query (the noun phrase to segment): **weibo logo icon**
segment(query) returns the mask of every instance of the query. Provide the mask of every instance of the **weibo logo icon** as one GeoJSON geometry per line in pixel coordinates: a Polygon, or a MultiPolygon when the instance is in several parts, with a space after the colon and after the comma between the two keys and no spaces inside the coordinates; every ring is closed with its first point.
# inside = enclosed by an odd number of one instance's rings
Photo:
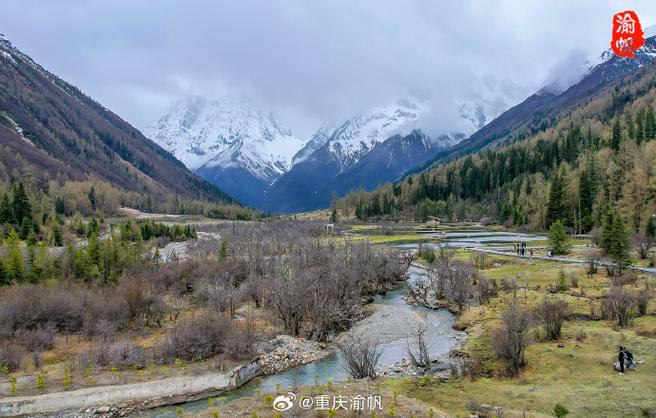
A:
{"type": "Polygon", "coordinates": [[[292,392],[288,392],[288,396],[286,395],[280,395],[275,398],[273,402],[273,406],[274,410],[279,411],[286,411],[292,408],[294,404],[294,400],[296,399],[296,395],[292,392]]]}

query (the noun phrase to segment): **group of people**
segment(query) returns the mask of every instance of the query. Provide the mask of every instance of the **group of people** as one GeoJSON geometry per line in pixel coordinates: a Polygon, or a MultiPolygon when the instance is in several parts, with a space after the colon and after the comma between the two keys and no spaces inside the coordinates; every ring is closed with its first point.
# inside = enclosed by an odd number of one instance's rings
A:
{"type": "Polygon", "coordinates": [[[618,359],[619,365],[619,374],[623,374],[625,369],[630,370],[634,369],[635,365],[633,354],[622,346],[620,346],[619,349],[618,359]]]}
{"type": "MultiPolygon", "coordinates": [[[[521,256],[525,256],[526,255],[527,247],[527,243],[525,242],[516,242],[518,243],[513,243],[514,250],[515,250],[517,255],[521,256]]],[[[529,253],[530,256],[534,256],[532,247],[531,249],[528,249],[529,253]]]]}

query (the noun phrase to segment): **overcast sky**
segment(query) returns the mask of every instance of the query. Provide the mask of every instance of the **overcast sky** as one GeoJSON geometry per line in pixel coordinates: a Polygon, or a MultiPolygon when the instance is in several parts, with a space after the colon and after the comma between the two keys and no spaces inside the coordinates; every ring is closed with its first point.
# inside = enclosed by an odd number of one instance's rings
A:
{"type": "Polygon", "coordinates": [[[182,1],[146,0],[2,0],[0,32],[40,64],[73,84],[139,128],[149,125],[175,100],[193,92],[210,97],[247,93],[266,109],[272,109],[300,136],[308,136],[323,119],[340,118],[370,106],[387,104],[408,96],[430,98],[435,119],[447,125],[455,107],[454,102],[481,79],[535,90],[555,77],[577,72],[585,58],[593,58],[609,46],[612,14],[627,9],[636,10],[644,27],[656,23],[656,1],[555,1],[551,0],[491,1],[285,0],[182,1]]]}

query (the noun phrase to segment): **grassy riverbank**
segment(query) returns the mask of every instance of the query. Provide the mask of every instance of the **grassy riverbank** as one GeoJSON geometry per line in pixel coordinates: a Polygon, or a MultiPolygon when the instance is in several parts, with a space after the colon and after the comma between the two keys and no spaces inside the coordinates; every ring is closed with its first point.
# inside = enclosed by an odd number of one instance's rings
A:
{"type": "MultiPolygon", "coordinates": [[[[656,303],[652,299],[647,309],[648,315],[633,320],[628,327],[618,327],[615,321],[601,319],[601,298],[607,290],[609,279],[600,273],[590,277],[585,274],[584,268],[552,262],[496,257],[490,257],[483,274],[498,280],[514,278],[519,288],[502,291],[485,306],[467,309],[457,321],[456,327],[467,329],[468,337],[462,348],[464,354],[478,362],[478,377],[474,379],[458,379],[421,385],[412,379],[387,379],[384,384],[391,390],[416,398],[435,408],[459,415],[468,413],[475,404],[503,405],[505,411],[519,417],[525,411],[529,411],[535,416],[553,416],[554,404],[559,403],[570,409],[570,416],[581,417],[599,416],[630,417],[656,413],[656,401],[650,388],[656,387],[656,303]],[[569,303],[572,320],[565,322],[561,339],[557,341],[543,341],[541,334],[526,352],[527,365],[516,378],[503,377],[503,365],[496,357],[489,343],[492,330],[497,326],[500,311],[513,299],[523,305],[534,306],[546,297],[557,297],[569,303]],[[627,346],[644,364],[637,366],[637,371],[619,375],[612,368],[619,345],[627,346]],[[562,273],[570,283],[568,289],[554,294],[553,288],[562,273]]],[[[643,286],[647,276],[640,276],[633,287],[643,286]]]]}
{"type": "MultiPolygon", "coordinates": [[[[601,268],[597,274],[588,275],[583,265],[491,255],[485,255],[479,274],[499,283],[498,295],[482,306],[471,306],[461,314],[455,327],[467,330],[468,337],[460,350],[460,355],[472,359],[475,365],[472,376],[442,380],[432,377],[379,379],[373,384],[380,392],[390,394],[393,399],[395,393],[414,400],[412,411],[382,411],[376,416],[427,416],[430,409],[435,416],[469,416],[482,404],[503,407],[504,416],[520,416],[543,417],[555,415],[554,408],[557,403],[563,405],[572,417],[621,417],[656,416],[656,399],[652,396],[656,384],[656,300],[651,300],[647,307],[647,315],[632,319],[627,327],[619,327],[616,320],[602,319],[602,301],[607,293],[611,280],[601,268]],[[556,298],[568,302],[570,315],[563,327],[561,339],[546,342],[544,331],[537,326],[534,340],[526,351],[527,364],[515,378],[505,376],[504,365],[496,356],[490,344],[491,334],[499,324],[500,313],[513,300],[523,306],[534,307],[546,298],[556,298]],[[620,375],[613,369],[619,344],[625,346],[641,361],[636,370],[620,375]]],[[[273,412],[254,396],[227,404],[219,410],[222,416],[237,416],[230,413],[249,407],[259,416],[268,416],[273,412]]],[[[637,290],[648,284],[653,286],[654,278],[638,273],[626,287],[637,290]]],[[[354,394],[355,383],[334,385],[347,394],[354,394]]],[[[459,250],[456,258],[462,261],[471,261],[471,251],[459,250]]],[[[322,393],[323,387],[301,388],[300,393],[322,393]]],[[[349,416],[345,412],[336,411],[336,416],[349,416]]],[[[331,416],[332,412],[319,415],[315,410],[314,416],[331,416]]]]}

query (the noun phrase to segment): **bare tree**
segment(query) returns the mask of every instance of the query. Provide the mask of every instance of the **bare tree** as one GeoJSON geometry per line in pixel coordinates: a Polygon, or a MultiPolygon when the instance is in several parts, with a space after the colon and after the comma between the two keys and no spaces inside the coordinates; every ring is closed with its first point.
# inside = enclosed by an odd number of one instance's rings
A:
{"type": "Polygon", "coordinates": [[[544,328],[547,333],[547,338],[550,340],[556,340],[560,338],[562,326],[567,319],[569,314],[569,308],[567,303],[563,300],[558,299],[550,300],[545,299],[542,303],[535,308],[535,316],[538,323],[544,328]]]}
{"type": "Polygon", "coordinates": [[[407,350],[408,354],[411,361],[414,366],[425,368],[430,364],[430,355],[429,351],[428,346],[424,338],[425,329],[419,329],[417,332],[417,336],[416,340],[417,346],[417,351],[415,352],[411,349],[408,343],[407,350]]]}
{"type": "Polygon", "coordinates": [[[480,276],[477,281],[476,287],[479,304],[489,303],[490,298],[495,296],[496,292],[490,281],[486,277],[480,276]]]}
{"type": "Polygon", "coordinates": [[[608,312],[612,318],[616,318],[618,321],[618,325],[623,326],[621,327],[627,326],[633,314],[635,307],[635,298],[621,286],[612,286],[602,304],[602,308],[608,312]]]}
{"type": "Polygon", "coordinates": [[[409,295],[415,300],[423,304],[428,307],[432,305],[429,299],[432,287],[432,281],[428,278],[420,277],[408,283],[409,287],[409,295]]]}
{"type": "Polygon", "coordinates": [[[590,249],[586,251],[585,256],[587,267],[587,274],[592,278],[592,275],[597,273],[598,267],[602,258],[601,252],[597,249],[590,249]]]}
{"type": "Polygon", "coordinates": [[[506,369],[509,375],[513,376],[517,375],[519,371],[526,363],[524,353],[526,347],[530,344],[531,340],[530,330],[532,325],[532,318],[530,310],[524,307],[521,307],[513,301],[501,314],[501,326],[492,334],[491,343],[498,357],[504,360],[506,364],[506,369]]]}
{"type": "Polygon", "coordinates": [[[654,238],[652,237],[641,234],[634,234],[632,237],[632,244],[636,251],[638,252],[640,259],[648,259],[651,247],[654,246],[654,238]]]}
{"type": "Polygon", "coordinates": [[[455,303],[458,307],[459,311],[462,311],[465,304],[468,301],[473,297],[472,278],[473,272],[473,268],[471,264],[460,262],[454,262],[447,276],[447,282],[446,295],[449,302],[455,303]]]}
{"type": "Polygon", "coordinates": [[[349,336],[338,344],[338,348],[346,362],[346,369],[352,378],[357,379],[369,378],[373,380],[376,376],[375,369],[382,354],[382,349],[378,341],[374,341],[361,337],[349,336]]]}
{"type": "Polygon", "coordinates": [[[652,298],[652,291],[649,286],[648,282],[646,282],[644,287],[637,292],[634,296],[634,298],[639,315],[647,315],[647,307],[649,302],[652,298]]]}

